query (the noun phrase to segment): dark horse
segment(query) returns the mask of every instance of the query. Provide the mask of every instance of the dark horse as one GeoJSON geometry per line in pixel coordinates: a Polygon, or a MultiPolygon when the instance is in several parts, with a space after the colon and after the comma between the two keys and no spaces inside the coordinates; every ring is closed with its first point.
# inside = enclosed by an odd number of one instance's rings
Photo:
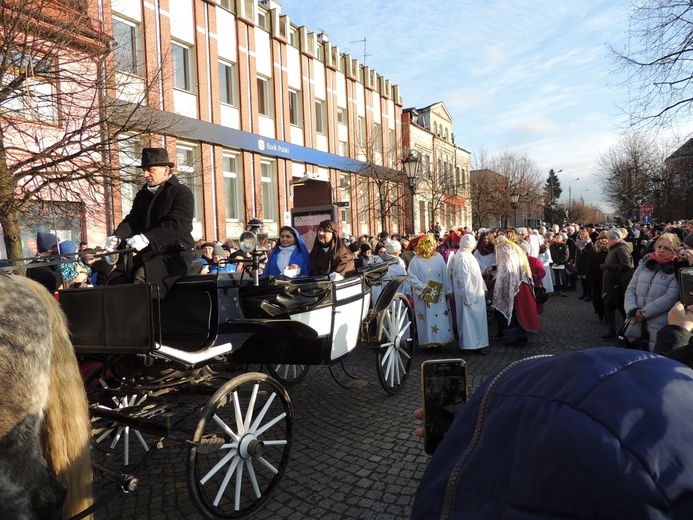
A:
{"type": "Polygon", "coordinates": [[[22,276],[10,276],[0,273],[0,411],[0,518],[36,520],[68,518],[91,506],[92,471],[89,447],[90,426],[87,402],[75,355],[70,341],[65,317],[56,301],[44,287],[22,276]]]}

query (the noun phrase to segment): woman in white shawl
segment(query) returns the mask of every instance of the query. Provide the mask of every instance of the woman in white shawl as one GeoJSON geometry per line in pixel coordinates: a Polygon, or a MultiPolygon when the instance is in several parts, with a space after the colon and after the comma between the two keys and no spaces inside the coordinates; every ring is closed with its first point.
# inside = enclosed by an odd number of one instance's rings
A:
{"type": "Polygon", "coordinates": [[[450,262],[450,274],[453,286],[457,311],[457,328],[459,335],[459,347],[463,350],[471,350],[482,355],[486,355],[486,348],[489,344],[486,305],[486,287],[479,264],[472,252],[477,242],[470,233],[461,237],[459,249],[450,262]]]}

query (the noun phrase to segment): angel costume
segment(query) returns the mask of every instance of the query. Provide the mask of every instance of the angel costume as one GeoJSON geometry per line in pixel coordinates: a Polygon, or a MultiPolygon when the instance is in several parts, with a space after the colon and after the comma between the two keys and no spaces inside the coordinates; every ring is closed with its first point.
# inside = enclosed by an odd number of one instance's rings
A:
{"type": "Polygon", "coordinates": [[[451,260],[449,268],[455,296],[455,303],[457,311],[457,329],[459,333],[459,348],[465,350],[473,350],[482,349],[488,346],[489,342],[486,306],[486,285],[483,279],[479,263],[471,252],[476,243],[472,235],[467,234],[462,237],[460,243],[460,248],[451,260]]]}
{"type": "Polygon", "coordinates": [[[454,338],[449,306],[447,297],[452,293],[452,286],[445,262],[441,254],[435,250],[436,246],[435,238],[431,235],[427,235],[417,244],[417,254],[411,259],[408,269],[409,281],[413,297],[419,347],[424,348],[429,348],[441,346],[451,342],[454,338]]]}

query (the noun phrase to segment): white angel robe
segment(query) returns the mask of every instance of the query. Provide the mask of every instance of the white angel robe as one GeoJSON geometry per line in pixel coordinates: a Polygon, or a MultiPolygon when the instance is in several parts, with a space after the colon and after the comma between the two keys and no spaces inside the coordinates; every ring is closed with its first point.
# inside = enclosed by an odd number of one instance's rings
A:
{"type": "Polygon", "coordinates": [[[459,348],[465,350],[473,350],[487,347],[489,343],[486,304],[486,288],[478,261],[473,254],[461,248],[456,254],[450,266],[450,272],[455,298],[455,303],[457,311],[457,327],[459,338],[459,348]]]}
{"type": "Polygon", "coordinates": [[[409,277],[408,281],[411,288],[415,307],[416,322],[419,347],[426,348],[441,346],[451,342],[454,338],[450,310],[447,296],[453,292],[445,261],[440,253],[436,253],[432,258],[425,259],[415,255],[410,262],[408,269],[409,277]],[[428,285],[430,280],[442,284],[443,288],[436,303],[424,301],[420,297],[428,285]]]}

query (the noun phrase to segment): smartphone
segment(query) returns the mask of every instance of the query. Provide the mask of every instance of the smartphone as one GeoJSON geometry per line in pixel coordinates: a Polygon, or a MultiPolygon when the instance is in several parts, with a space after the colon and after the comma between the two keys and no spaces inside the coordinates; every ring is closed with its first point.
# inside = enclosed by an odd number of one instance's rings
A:
{"type": "Polygon", "coordinates": [[[427,454],[433,454],[440,443],[443,437],[466,402],[468,397],[467,367],[463,359],[424,360],[421,371],[422,377],[422,396],[424,415],[424,449],[427,454]]]}
{"type": "Polygon", "coordinates": [[[678,277],[679,275],[680,295],[680,300],[686,309],[689,305],[693,305],[693,267],[686,267],[679,270],[678,277]]]}

